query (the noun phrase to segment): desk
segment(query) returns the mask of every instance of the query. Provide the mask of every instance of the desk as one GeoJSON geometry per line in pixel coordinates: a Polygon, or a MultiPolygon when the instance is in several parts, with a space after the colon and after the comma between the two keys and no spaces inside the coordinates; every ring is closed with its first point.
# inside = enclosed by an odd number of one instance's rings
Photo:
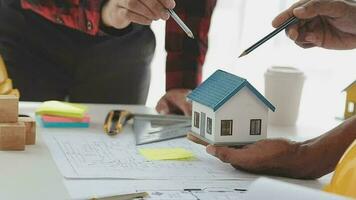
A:
{"type": "MultiPolygon", "coordinates": [[[[41,136],[41,132],[48,129],[44,129],[38,128],[36,145],[32,146],[26,146],[26,150],[17,152],[11,151],[0,151],[0,199],[10,200],[15,199],[37,200],[42,199],[60,200],[70,198],[62,182],[62,177],[57,168],[41,136]]],[[[143,106],[129,106],[107,105],[99,105],[89,104],[89,113],[92,118],[91,130],[96,131],[101,131],[104,118],[108,111],[114,109],[127,109],[134,112],[147,113],[153,113],[153,110],[143,106]]],[[[278,137],[283,136],[299,140],[313,137],[320,133],[320,131],[331,127],[333,124],[318,130],[318,128],[299,125],[296,127],[268,127],[272,137],[278,137]],[[304,131],[308,131],[309,135],[303,135],[304,131]]],[[[20,113],[25,114],[34,115],[34,110],[38,107],[39,103],[20,102],[20,113]]],[[[317,181],[311,181],[291,180],[287,181],[319,188],[323,184],[328,181],[329,177],[325,177],[317,181]]]]}

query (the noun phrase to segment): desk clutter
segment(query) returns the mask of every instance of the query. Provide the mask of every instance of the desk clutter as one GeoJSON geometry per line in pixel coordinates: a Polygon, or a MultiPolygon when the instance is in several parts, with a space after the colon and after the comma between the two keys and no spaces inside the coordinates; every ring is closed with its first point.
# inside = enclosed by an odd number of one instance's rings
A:
{"type": "Polygon", "coordinates": [[[36,136],[36,127],[35,120],[30,117],[26,116],[22,116],[18,114],[18,108],[19,100],[17,96],[11,95],[0,95],[0,150],[25,150],[25,145],[31,145],[35,144],[36,136]]]}
{"type": "Polygon", "coordinates": [[[72,103],[57,101],[46,101],[40,105],[40,106],[36,111],[36,115],[40,116],[38,119],[41,125],[45,128],[88,128],[90,124],[90,118],[86,111],[88,111],[87,107],[80,104],[76,104],[72,103]]]}

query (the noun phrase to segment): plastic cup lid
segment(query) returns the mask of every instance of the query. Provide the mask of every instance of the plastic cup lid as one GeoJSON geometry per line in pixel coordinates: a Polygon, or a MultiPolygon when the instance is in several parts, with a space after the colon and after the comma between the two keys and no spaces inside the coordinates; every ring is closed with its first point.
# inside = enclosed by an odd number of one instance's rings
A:
{"type": "Polygon", "coordinates": [[[284,77],[304,77],[304,73],[300,70],[296,68],[292,67],[277,66],[273,66],[267,69],[266,75],[272,75],[284,77]]]}

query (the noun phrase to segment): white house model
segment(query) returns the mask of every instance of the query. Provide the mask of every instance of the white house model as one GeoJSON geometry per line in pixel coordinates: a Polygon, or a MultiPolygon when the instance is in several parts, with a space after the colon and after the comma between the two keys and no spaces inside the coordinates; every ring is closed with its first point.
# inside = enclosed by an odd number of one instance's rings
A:
{"type": "Polygon", "coordinates": [[[192,101],[192,133],[197,137],[211,144],[218,145],[242,145],[254,142],[266,138],[267,134],[268,110],[275,111],[275,107],[247,81],[247,80],[221,70],[218,70],[198,87],[189,94],[187,98],[192,101]]]}

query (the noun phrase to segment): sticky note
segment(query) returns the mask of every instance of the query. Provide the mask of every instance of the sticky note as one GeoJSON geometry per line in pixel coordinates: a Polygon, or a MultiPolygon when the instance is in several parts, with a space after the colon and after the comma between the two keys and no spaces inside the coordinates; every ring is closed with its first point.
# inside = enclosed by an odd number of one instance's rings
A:
{"type": "Polygon", "coordinates": [[[87,122],[48,122],[44,121],[42,117],[41,116],[40,120],[39,120],[41,125],[45,128],[87,128],[89,127],[89,123],[87,122]]]}
{"type": "Polygon", "coordinates": [[[58,116],[42,115],[42,120],[45,122],[54,122],[71,123],[81,122],[84,123],[89,123],[90,121],[90,117],[87,115],[86,115],[82,118],[63,117],[58,116]]]}
{"type": "Polygon", "coordinates": [[[81,118],[83,118],[87,110],[87,107],[82,105],[65,102],[57,101],[47,101],[43,103],[42,103],[38,109],[36,110],[36,114],[41,115],[50,115],[66,117],[81,118]]]}
{"type": "Polygon", "coordinates": [[[141,154],[148,160],[191,160],[195,158],[193,153],[183,148],[141,148],[143,149],[139,149],[140,154],[141,154]]]}

